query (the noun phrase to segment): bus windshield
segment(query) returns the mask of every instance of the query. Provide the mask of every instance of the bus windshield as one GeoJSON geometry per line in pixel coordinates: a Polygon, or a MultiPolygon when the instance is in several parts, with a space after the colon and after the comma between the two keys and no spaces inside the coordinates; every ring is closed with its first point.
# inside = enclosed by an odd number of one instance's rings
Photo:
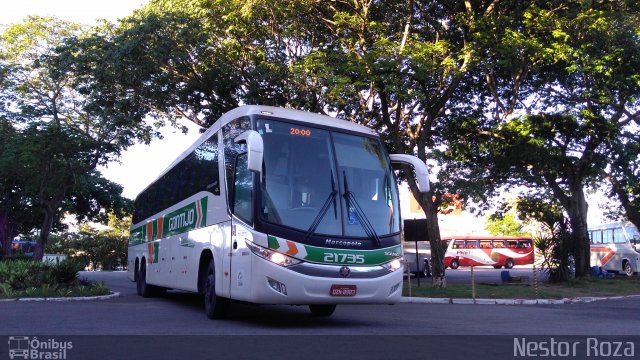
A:
{"type": "Polygon", "coordinates": [[[281,225],[308,233],[335,236],[374,238],[400,232],[398,197],[391,168],[379,139],[348,134],[271,119],[258,119],[256,126],[264,141],[264,164],[259,201],[260,217],[271,224],[281,225]]]}

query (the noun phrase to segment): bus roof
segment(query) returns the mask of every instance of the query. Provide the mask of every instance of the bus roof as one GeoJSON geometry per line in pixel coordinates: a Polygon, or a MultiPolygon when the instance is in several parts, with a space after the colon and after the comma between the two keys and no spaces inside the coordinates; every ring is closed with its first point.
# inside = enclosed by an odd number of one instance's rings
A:
{"type": "Polygon", "coordinates": [[[632,223],[619,221],[620,222],[614,222],[601,224],[588,227],[588,230],[602,230],[620,228],[631,228],[635,226],[632,223]]]}
{"type": "Polygon", "coordinates": [[[256,115],[263,115],[273,117],[289,119],[300,121],[312,124],[332,127],[346,130],[354,132],[358,132],[374,136],[379,136],[376,132],[369,128],[349,121],[325,115],[298,110],[270,106],[254,105],[245,105],[234,109],[222,115],[216,123],[220,123],[216,129],[216,124],[204,133],[217,131],[221,127],[225,125],[232,120],[236,119],[243,116],[256,115]]]}
{"type": "Polygon", "coordinates": [[[256,115],[262,115],[270,117],[288,119],[299,121],[315,125],[319,125],[361,133],[371,136],[379,136],[375,131],[365,126],[341,119],[325,115],[299,110],[276,107],[272,106],[254,105],[243,105],[225,113],[210,127],[188,148],[184,151],[166,168],[157,176],[155,180],[147,185],[140,193],[144,192],[148,188],[177,164],[190,154],[213,134],[231,121],[245,116],[256,115]]]}

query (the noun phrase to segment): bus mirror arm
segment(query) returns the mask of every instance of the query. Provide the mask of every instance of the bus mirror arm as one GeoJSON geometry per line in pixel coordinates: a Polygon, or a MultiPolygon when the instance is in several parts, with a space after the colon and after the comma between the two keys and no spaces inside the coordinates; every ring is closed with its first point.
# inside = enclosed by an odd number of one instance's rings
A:
{"type": "Polygon", "coordinates": [[[392,163],[396,163],[405,164],[412,166],[414,170],[415,174],[415,179],[419,188],[420,192],[424,193],[430,190],[429,176],[429,172],[428,168],[424,162],[415,156],[404,154],[389,154],[392,163]]]}
{"type": "Polygon", "coordinates": [[[256,172],[261,174],[262,170],[263,154],[264,149],[263,140],[260,134],[253,130],[247,130],[241,134],[236,137],[234,141],[235,143],[246,142],[247,146],[248,156],[247,163],[248,161],[248,170],[256,172]]]}

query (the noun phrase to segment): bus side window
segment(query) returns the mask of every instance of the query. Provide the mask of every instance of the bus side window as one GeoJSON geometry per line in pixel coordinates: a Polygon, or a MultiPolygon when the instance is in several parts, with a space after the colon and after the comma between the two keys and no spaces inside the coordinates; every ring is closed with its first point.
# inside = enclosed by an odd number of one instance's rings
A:
{"type": "Polygon", "coordinates": [[[493,240],[493,247],[496,248],[504,248],[504,241],[502,240],[493,240]]]}
{"type": "Polygon", "coordinates": [[[626,243],[626,238],[622,228],[618,228],[618,229],[613,230],[613,237],[614,235],[613,242],[616,243],[626,243]]]}
{"type": "Polygon", "coordinates": [[[233,211],[237,216],[245,221],[249,224],[252,224],[253,220],[252,213],[253,215],[252,206],[252,173],[248,170],[247,157],[248,159],[247,153],[238,154],[235,166],[233,194],[233,211]]]}
{"type": "Polygon", "coordinates": [[[247,117],[241,117],[230,122],[224,126],[222,130],[223,138],[223,144],[224,148],[223,152],[225,168],[225,173],[227,180],[227,188],[228,194],[231,194],[233,185],[232,179],[234,175],[234,169],[235,159],[237,154],[246,151],[246,144],[242,143],[237,145],[234,141],[237,136],[250,129],[250,119],[247,117]]]}

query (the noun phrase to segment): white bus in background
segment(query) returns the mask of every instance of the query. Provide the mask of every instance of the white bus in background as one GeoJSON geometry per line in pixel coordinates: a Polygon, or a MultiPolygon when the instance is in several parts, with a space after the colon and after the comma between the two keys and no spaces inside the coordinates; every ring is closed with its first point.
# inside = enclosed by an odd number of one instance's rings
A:
{"type": "Polygon", "coordinates": [[[588,229],[591,245],[591,265],[601,267],[603,270],[611,272],[623,272],[630,276],[636,273],[640,272],[640,235],[637,228],[630,223],[617,222],[595,226],[588,229]]]}
{"type": "Polygon", "coordinates": [[[337,304],[376,303],[396,303],[401,297],[403,277],[400,218],[397,185],[391,163],[395,162],[412,166],[420,191],[428,191],[428,171],[425,163],[410,155],[388,155],[378,135],[371,129],[346,121],[307,112],[265,106],[243,106],[226,113],[136,198],[128,257],[128,277],[137,283],[138,294],[146,298],[170,288],[204,293],[206,314],[210,318],[224,318],[230,299],[259,304],[308,305],[312,313],[319,316],[331,316],[337,304]]]}

